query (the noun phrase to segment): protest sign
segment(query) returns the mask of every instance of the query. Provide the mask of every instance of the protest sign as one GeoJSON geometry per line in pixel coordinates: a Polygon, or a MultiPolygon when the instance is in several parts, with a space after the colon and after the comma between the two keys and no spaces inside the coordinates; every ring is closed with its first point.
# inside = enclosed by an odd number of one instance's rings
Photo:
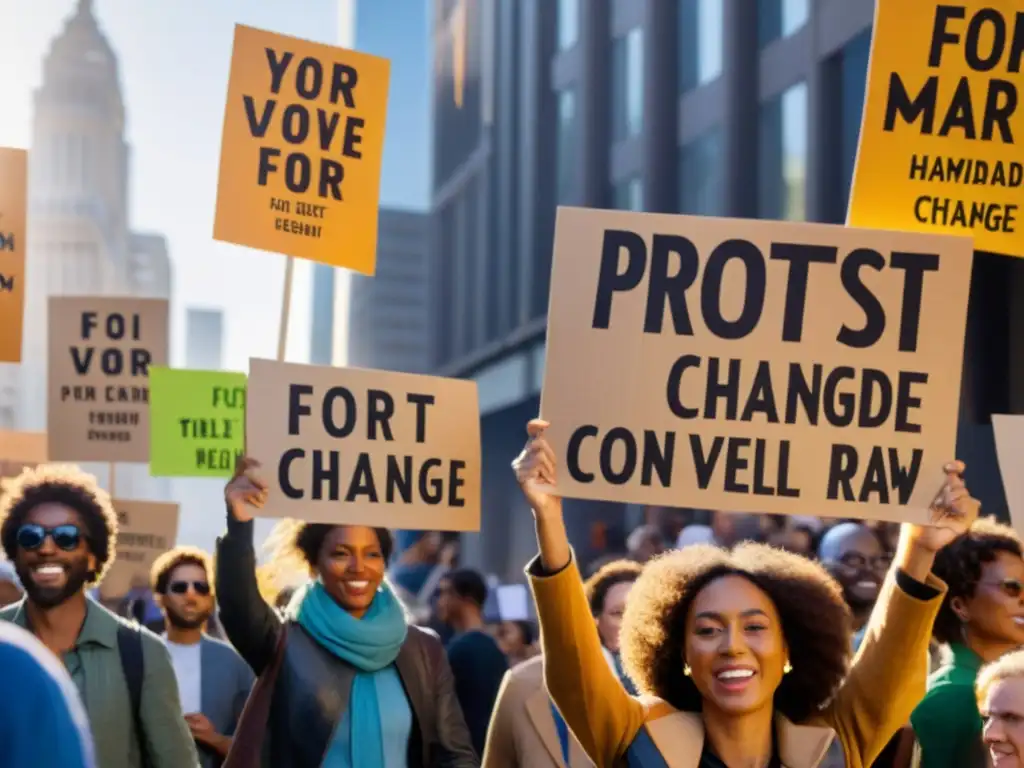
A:
{"type": "Polygon", "coordinates": [[[27,211],[27,151],[19,149],[0,148],[0,362],[21,362],[23,320],[25,296],[26,223],[27,211]]]}
{"type": "Polygon", "coordinates": [[[100,596],[106,600],[119,598],[125,595],[134,584],[144,583],[148,585],[150,570],[154,561],[176,543],[179,518],[178,504],[157,502],[116,500],[112,503],[117,513],[119,526],[116,547],[116,558],[100,585],[100,596]]]}
{"type": "Polygon", "coordinates": [[[0,430],[0,479],[5,478],[16,477],[26,468],[32,468],[47,461],[47,437],[45,433],[39,432],[28,432],[0,430]]]}
{"type": "Polygon", "coordinates": [[[1018,534],[1024,538],[1024,415],[1006,415],[992,414],[992,421],[998,462],[1011,522],[1018,534]]]}
{"type": "Polygon", "coordinates": [[[268,517],[291,517],[313,522],[382,526],[402,529],[467,531],[479,529],[481,464],[479,412],[476,382],[382,371],[302,365],[252,359],[249,372],[246,433],[248,454],[261,463],[261,474],[270,487],[270,500],[258,514],[268,517]]]}
{"type": "Polygon", "coordinates": [[[541,410],[558,460],[558,487],[566,497],[729,511],[799,514],[919,521],[943,482],[942,464],[954,457],[967,301],[972,261],[970,239],[852,229],[837,226],[559,208],[557,217],[541,410]]]}
{"type": "Polygon", "coordinates": [[[150,369],[150,474],[155,477],[232,477],[238,457],[244,453],[244,432],[246,375],[241,373],[177,369],[155,366],[150,369]]]}
{"type": "Polygon", "coordinates": [[[166,365],[168,357],[168,304],[167,300],[105,297],[50,297],[49,302],[48,433],[50,461],[145,462],[149,459],[149,402],[148,373],[150,365],[166,365]]]}
{"type": "Polygon", "coordinates": [[[1021,65],[1024,54],[1024,13],[1019,0],[972,0],[946,4],[932,0],[877,0],[867,90],[848,216],[849,225],[974,236],[976,249],[1024,258],[1024,105],[1021,101],[1021,65]]]}
{"type": "Polygon", "coordinates": [[[214,239],[348,268],[370,275],[374,274],[378,219],[379,191],[390,63],[386,59],[236,24],[224,121],[214,229],[214,239]]]}

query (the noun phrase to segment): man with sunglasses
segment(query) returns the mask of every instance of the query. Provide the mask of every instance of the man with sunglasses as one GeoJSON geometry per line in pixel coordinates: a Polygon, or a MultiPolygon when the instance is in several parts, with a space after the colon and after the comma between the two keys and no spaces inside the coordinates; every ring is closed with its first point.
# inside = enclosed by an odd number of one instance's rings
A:
{"type": "Polygon", "coordinates": [[[198,747],[202,768],[217,768],[230,750],[232,736],[254,681],[252,670],[231,646],[206,634],[205,629],[215,610],[215,600],[210,579],[213,569],[209,554],[197,548],[182,546],[166,552],[155,561],[151,570],[151,587],[164,614],[165,630],[164,640],[169,652],[177,681],[182,711],[198,747]]]}
{"type": "Polygon", "coordinates": [[[86,595],[86,589],[100,582],[113,561],[117,530],[117,515],[106,492],[99,488],[94,478],[68,465],[39,465],[10,481],[0,502],[0,542],[7,557],[13,564],[27,596],[0,612],[0,621],[10,621],[26,629],[62,660],[84,701],[94,742],[97,765],[124,768],[187,768],[198,765],[197,750],[181,715],[174,672],[166,649],[156,635],[127,623],[86,595]]]}

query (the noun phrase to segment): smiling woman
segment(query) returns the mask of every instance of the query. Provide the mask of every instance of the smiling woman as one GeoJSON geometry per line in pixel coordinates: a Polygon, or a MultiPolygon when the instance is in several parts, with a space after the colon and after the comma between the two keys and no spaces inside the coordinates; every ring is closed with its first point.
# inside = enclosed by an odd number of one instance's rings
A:
{"type": "Polygon", "coordinates": [[[405,611],[383,576],[393,547],[390,533],[385,528],[293,522],[283,523],[275,559],[279,571],[303,569],[314,579],[296,590],[282,617],[261,598],[256,576],[252,524],[253,512],[265,504],[268,492],[255,461],[244,458],[225,492],[228,509],[228,531],[218,544],[217,581],[221,620],[230,641],[257,674],[277,674],[269,684],[270,722],[254,726],[258,734],[266,732],[271,763],[282,768],[355,768],[435,768],[466,768],[478,764],[454,693],[452,673],[438,638],[407,623],[405,611]]]}

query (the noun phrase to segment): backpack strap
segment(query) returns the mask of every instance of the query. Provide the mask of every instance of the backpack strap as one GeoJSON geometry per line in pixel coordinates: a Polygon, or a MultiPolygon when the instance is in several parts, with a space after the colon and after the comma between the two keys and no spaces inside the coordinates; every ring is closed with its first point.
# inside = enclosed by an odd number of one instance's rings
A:
{"type": "Polygon", "coordinates": [[[137,625],[119,623],[117,630],[117,638],[120,661],[128,689],[133,722],[139,747],[143,765],[148,766],[146,738],[141,719],[141,706],[142,688],[145,670],[141,631],[137,625]]]}

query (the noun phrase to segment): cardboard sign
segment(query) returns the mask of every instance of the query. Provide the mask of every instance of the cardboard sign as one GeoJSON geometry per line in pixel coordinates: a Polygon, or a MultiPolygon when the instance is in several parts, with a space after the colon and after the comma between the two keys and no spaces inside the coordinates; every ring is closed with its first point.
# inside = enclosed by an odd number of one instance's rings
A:
{"type": "Polygon", "coordinates": [[[1020,0],[972,0],[946,4],[930,0],[877,0],[867,89],[858,154],[848,214],[849,225],[975,236],[975,248],[1024,258],[1024,80],[1021,76],[1024,17],[1020,0]]]}
{"type": "Polygon", "coordinates": [[[1020,536],[1024,537],[1024,415],[1003,415],[993,414],[992,419],[997,457],[1012,525],[1020,536]]]}
{"type": "Polygon", "coordinates": [[[150,570],[154,561],[162,554],[175,546],[177,536],[179,516],[179,505],[171,503],[113,500],[118,515],[119,527],[116,548],[116,558],[100,585],[100,594],[103,599],[115,599],[124,596],[132,586],[133,582],[141,580],[148,585],[150,570]]]}
{"type": "Polygon", "coordinates": [[[238,457],[244,453],[246,375],[241,373],[215,371],[183,370],[154,366],[150,370],[150,474],[155,477],[232,477],[238,457]]]}
{"type": "Polygon", "coordinates": [[[291,517],[313,522],[381,526],[403,529],[469,531],[479,529],[481,456],[478,400],[476,382],[382,371],[300,365],[252,359],[250,363],[246,433],[248,454],[260,462],[262,478],[270,485],[270,499],[260,514],[267,517],[291,517]]]}
{"type": "Polygon", "coordinates": [[[27,192],[27,151],[19,149],[0,148],[0,362],[20,362],[22,351],[22,332],[25,296],[27,192]]]}
{"type": "Polygon", "coordinates": [[[149,457],[149,401],[148,374],[150,365],[166,365],[168,357],[168,304],[167,300],[105,297],[50,297],[49,302],[48,448],[51,461],[146,463],[149,457]]]}
{"type": "Polygon", "coordinates": [[[943,482],[942,465],[954,457],[966,312],[972,260],[970,239],[850,229],[838,226],[560,208],[557,216],[542,409],[558,459],[558,487],[565,497],[704,509],[920,521],[943,482]]]}
{"type": "Polygon", "coordinates": [[[375,267],[380,180],[390,63],[385,59],[236,24],[222,140],[214,231],[214,239],[344,267],[372,276],[375,267]]]}
{"type": "Polygon", "coordinates": [[[0,430],[0,479],[16,477],[26,468],[33,468],[39,464],[47,462],[47,438],[46,433],[38,432],[27,432],[0,430]]]}

